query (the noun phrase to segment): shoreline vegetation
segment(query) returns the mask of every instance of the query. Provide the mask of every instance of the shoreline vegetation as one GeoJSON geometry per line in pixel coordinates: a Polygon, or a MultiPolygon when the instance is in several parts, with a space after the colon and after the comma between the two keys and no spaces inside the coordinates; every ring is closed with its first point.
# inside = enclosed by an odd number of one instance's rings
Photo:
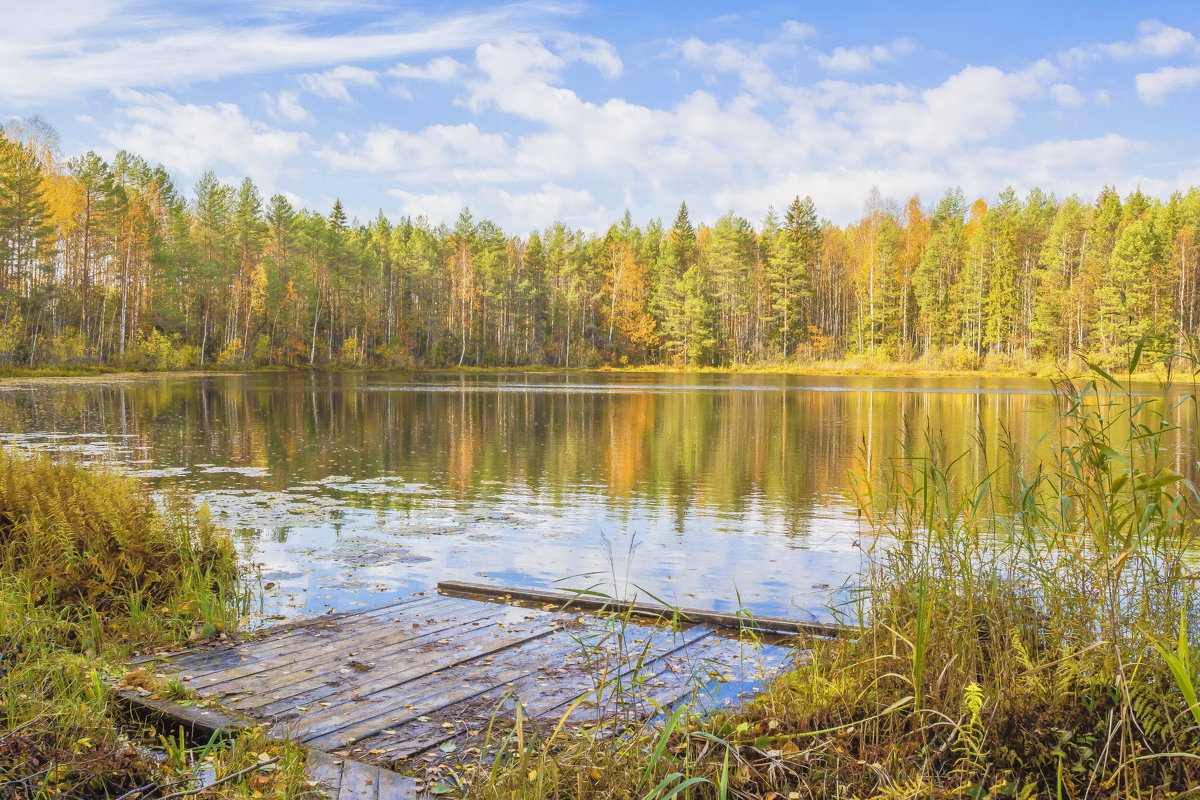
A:
{"type": "MultiPolygon", "coordinates": [[[[595,374],[831,376],[951,378],[956,377],[1006,378],[1029,378],[1054,380],[1087,378],[1091,372],[1086,362],[1067,364],[1046,363],[1007,368],[952,369],[933,365],[925,361],[895,361],[862,357],[808,362],[718,366],[627,365],[571,368],[539,365],[511,366],[347,366],[343,365],[247,367],[243,366],[167,369],[129,369],[105,366],[60,367],[0,367],[0,381],[65,378],[182,377],[294,373],[385,373],[389,372],[469,374],[595,374]]],[[[1134,381],[1169,380],[1170,372],[1160,360],[1126,377],[1134,381]]]]}
{"type": "Polygon", "coordinates": [[[203,773],[212,781],[250,768],[243,776],[201,797],[296,797],[305,788],[302,759],[293,747],[270,742],[255,730],[226,741],[195,746],[145,727],[125,714],[113,686],[169,693],[176,690],[160,678],[130,667],[129,658],[136,654],[235,637],[254,591],[227,532],[213,526],[205,510],[174,491],[155,498],[143,485],[110,471],[0,449],[0,797],[13,800],[157,797],[188,787],[203,773]]]}

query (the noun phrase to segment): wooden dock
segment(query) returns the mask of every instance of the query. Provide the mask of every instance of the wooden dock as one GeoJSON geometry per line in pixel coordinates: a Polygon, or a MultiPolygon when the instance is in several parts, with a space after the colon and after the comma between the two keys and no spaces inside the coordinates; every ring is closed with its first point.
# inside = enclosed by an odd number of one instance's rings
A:
{"type": "Polygon", "coordinates": [[[646,719],[686,699],[708,709],[735,702],[738,696],[753,693],[795,655],[792,649],[752,641],[711,624],[668,626],[588,613],[564,595],[524,597],[525,606],[493,601],[525,590],[497,590],[467,583],[446,586],[455,595],[424,593],[377,609],[305,621],[232,646],[162,657],[144,667],[159,676],[173,678],[220,708],[172,703],[126,689],[124,697],[199,733],[256,725],[310,748],[310,773],[341,800],[421,797],[460,764],[478,760],[486,732],[511,729],[519,708],[529,724],[603,726],[617,720],[646,719]],[[547,603],[553,610],[528,607],[531,602],[547,603]]]}

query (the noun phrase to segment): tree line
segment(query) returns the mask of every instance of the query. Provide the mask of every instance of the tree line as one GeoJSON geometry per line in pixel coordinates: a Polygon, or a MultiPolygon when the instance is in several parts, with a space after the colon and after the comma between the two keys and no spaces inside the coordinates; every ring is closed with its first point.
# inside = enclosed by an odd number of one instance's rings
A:
{"type": "Polygon", "coordinates": [[[839,226],[822,219],[810,197],[795,197],[781,215],[772,210],[758,225],[732,212],[709,224],[694,223],[684,203],[669,226],[655,219],[639,227],[628,213],[601,235],[558,224],[519,236],[463,210],[452,227],[417,218],[350,220],[338,201],[327,214],[295,207],[283,194],[264,199],[250,179],[231,187],[207,172],[187,195],[162,166],[123,151],[108,161],[93,153],[61,160],[52,130],[36,120],[0,128],[0,363],[10,366],[110,365],[141,369],[223,366],[437,366],[768,365],[863,356],[924,362],[940,368],[1004,367],[1065,362],[1075,357],[1117,362],[1136,338],[1167,350],[1197,331],[1200,272],[1200,190],[1193,188],[1164,199],[1106,188],[1093,200],[1006,189],[991,204],[951,189],[931,207],[914,195],[901,205],[872,192],[858,221],[839,226]]]}

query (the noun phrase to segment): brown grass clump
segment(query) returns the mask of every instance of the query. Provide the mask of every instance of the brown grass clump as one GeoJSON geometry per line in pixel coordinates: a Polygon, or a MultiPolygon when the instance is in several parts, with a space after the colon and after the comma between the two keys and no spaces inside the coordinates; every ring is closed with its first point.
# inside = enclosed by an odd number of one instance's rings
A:
{"type": "Polygon", "coordinates": [[[84,607],[104,612],[122,608],[135,595],[145,604],[167,604],[195,587],[195,581],[208,581],[210,590],[236,580],[236,560],[230,540],[209,521],[206,513],[197,513],[179,495],[167,497],[165,512],[158,510],[152,497],[137,484],[114,473],[55,461],[46,455],[22,456],[0,449],[0,561],[8,572],[25,580],[35,603],[47,603],[57,608],[84,607]]]}
{"type": "Polygon", "coordinates": [[[249,595],[232,542],[181,494],[168,495],[159,504],[144,486],[109,471],[0,451],[0,798],[98,800],[141,789],[140,797],[151,798],[191,788],[200,762],[218,776],[238,777],[195,797],[298,797],[304,788],[302,751],[253,734],[199,748],[172,740],[159,742],[166,758],[153,758],[144,748],[156,735],[143,731],[135,742],[136,727],[122,718],[110,684],[129,669],[124,658],[133,650],[166,647],[221,630],[235,631],[249,595]]]}

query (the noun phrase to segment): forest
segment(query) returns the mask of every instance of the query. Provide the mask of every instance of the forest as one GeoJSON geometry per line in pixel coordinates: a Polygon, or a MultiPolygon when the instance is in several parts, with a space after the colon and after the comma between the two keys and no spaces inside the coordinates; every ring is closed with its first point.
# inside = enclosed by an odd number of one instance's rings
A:
{"type": "Polygon", "coordinates": [[[1101,363],[1123,362],[1134,339],[1169,350],[1197,331],[1200,272],[1200,189],[1181,190],[1164,199],[1106,188],[1093,201],[1034,189],[1022,196],[1009,187],[992,199],[969,199],[956,188],[931,204],[914,195],[900,203],[871,192],[859,220],[840,226],[823,219],[812,199],[800,195],[756,223],[731,211],[712,223],[693,221],[684,202],[673,220],[636,223],[628,212],[601,234],[554,224],[543,230],[510,233],[464,209],[452,227],[418,218],[351,220],[338,201],[327,212],[296,208],[282,193],[265,199],[249,178],[233,187],[207,172],[188,192],[163,168],[128,152],[61,158],[53,130],[37,120],[0,128],[0,364],[6,367],[108,366],[131,369],[281,366],[632,366],[727,367],[799,364],[863,356],[945,369],[1019,369],[1086,358],[1101,363]]]}

